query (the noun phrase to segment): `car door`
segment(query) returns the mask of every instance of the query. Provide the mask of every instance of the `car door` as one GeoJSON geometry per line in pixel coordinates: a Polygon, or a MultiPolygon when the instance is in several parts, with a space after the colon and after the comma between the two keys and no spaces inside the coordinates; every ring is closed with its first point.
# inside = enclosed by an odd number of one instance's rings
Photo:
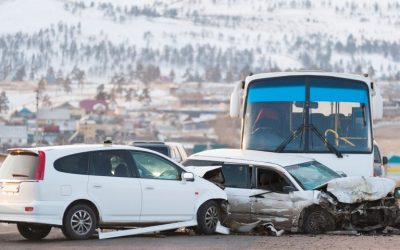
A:
{"type": "Polygon", "coordinates": [[[138,222],[140,218],[142,194],[140,180],[134,167],[128,150],[102,150],[100,151],[95,151],[91,153],[91,162],[89,179],[88,184],[88,189],[89,195],[99,208],[102,222],[138,222]]]}
{"type": "Polygon", "coordinates": [[[234,220],[241,222],[250,222],[251,220],[250,214],[251,208],[251,178],[252,172],[251,168],[247,165],[241,164],[236,164],[224,163],[222,166],[222,171],[224,176],[225,182],[224,184],[230,206],[230,217],[234,220]]]}
{"type": "Polygon", "coordinates": [[[142,189],[142,203],[141,222],[161,222],[192,220],[195,209],[195,183],[181,180],[181,175],[184,170],[173,162],[153,153],[140,151],[129,151],[135,164],[141,179],[142,189]]]}
{"type": "Polygon", "coordinates": [[[295,190],[294,186],[290,182],[284,175],[284,174],[272,169],[257,167],[256,170],[255,187],[252,191],[251,199],[252,211],[251,211],[253,220],[261,220],[273,223],[276,227],[290,230],[295,207],[290,195],[289,192],[295,190]]]}

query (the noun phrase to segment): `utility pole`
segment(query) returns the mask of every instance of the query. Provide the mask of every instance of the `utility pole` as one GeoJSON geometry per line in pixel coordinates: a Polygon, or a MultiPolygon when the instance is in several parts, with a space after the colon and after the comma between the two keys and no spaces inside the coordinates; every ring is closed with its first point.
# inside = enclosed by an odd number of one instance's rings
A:
{"type": "Polygon", "coordinates": [[[37,138],[39,138],[39,134],[38,117],[38,113],[39,101],[39,97],[40,91],[38,87],[35,92],[36,92],[36,125],[35,136],[35,140],[36,144],[39,144],[40,140],[37,138]]]}

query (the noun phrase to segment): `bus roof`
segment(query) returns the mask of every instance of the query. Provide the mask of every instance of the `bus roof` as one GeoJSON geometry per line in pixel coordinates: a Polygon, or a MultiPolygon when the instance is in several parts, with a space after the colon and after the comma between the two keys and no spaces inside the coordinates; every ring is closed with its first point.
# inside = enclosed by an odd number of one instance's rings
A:
{"type": "Polygon", "coordinates": [[[263,79],[268,78],[282,77],[289,76],[323,76],[341,78],[353,80],[356,80],[365,83],[371,90],[371,84],[372,80],[369,77],[361,75],[354,74],[338,73],[319,71],[297,71],[295,72],[280,72],[262,73],[256,74],[246,77],[245,82],[245,88],[247,88],[249,83],[255,80],[263,79]]]}

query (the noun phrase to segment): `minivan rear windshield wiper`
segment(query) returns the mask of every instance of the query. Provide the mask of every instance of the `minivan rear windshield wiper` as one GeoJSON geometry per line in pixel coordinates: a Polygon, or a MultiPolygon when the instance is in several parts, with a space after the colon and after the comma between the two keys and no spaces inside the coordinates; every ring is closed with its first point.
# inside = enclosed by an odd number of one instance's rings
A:
{"type": "Polygon", "coordinates": [[[338,158],[343,158],[343,157],[342,153],[329,142],[327,138],[323,136],[319,130],[311,123],[309,125],[311,130],[319,137],[331,152],[335,154],[338,158]]]}
{"type": "Polygon", "coordinates": [[[29,176],[28,175],[20,174],[12,174],[13,177],[24,177],[29,178],[29,176]]]}

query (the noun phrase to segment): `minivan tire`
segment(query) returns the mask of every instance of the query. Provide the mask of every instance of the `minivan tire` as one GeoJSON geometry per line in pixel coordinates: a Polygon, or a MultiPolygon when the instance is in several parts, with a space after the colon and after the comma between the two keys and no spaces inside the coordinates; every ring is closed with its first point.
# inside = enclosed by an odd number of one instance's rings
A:
{"type": "Polygon", "coordinates": [[[29,240],[40,240],[46,237],[50,232],[52,227],[47,225],[43,225],[26,223],[17,223],[17,228],[20,234],[25,238],[29,240]]]}
{"type": "Polygon", "coordinates": [[[201,234],[209,235],[215,233],[217,225],[217,224],[220,220],[221,215],[220,210],[220,208],[217,202],[210,200],[201,205],[198,210],[197,215],[197,221],[198,225],[195,229],[196,233],[201,234]]]}
{"type": "Polygon", "coordinates": [[[82,240],[90,238],[94,234],[97,227],[97,220],[94,212],[92,208],[84,204],[79,204],[73,206],[69,208],[65,215],[63,222],[62,231],[65,236],[69,239],[74,240],[82,240]]]}

